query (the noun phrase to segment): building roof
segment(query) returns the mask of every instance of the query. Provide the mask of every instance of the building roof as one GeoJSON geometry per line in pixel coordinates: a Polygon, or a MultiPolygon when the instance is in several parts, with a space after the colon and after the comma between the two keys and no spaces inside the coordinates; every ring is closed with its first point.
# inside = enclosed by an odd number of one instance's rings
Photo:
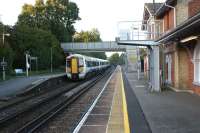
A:
{"type": "Polygon", "coordinates": [[[172,6],[174,6],[175,5],[177,0],[166,0],[163,4],[162,2],[162,6],[161,4],[158,10],[157,8],[155,15],[158,17],[162,17],[160,16],[164,15],[164,13],[170,9],[167,5],[166,7],[165,4],[172,6]]]}
{"type": "MultiPolygon", "coordinates": [[[[152,3],[145,3],[144,6],[143,19],[143,21],[144,19],[143,24],[146,24],[146,22],[149,18],[149,17],[154,15],[154,4],[152,3]]],[[[158,10],[163,3],[155,3],[155,12],[158,10]]]]}
{"type": "MultiPolygon", "coordinates": [[[[152,3],[145,3],[145,5],[144,5],[147,10],[148,10],[151,15],[154,15],[154,4],[152,3]]],[[[155,3],[155,12],[160,8],[163,3],[155,3]]]]}

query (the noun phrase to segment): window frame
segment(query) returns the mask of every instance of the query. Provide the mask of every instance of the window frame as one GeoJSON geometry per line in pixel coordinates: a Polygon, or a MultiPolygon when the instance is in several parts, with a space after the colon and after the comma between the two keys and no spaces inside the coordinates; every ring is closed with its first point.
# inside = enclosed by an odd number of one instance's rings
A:
{"type": "Polygon", "coordinates": [[[195,46],[193,58],[194,70],[194,77],[193,84],[200,86],[200,42],[199,40],[196,46],[195,46]]]}

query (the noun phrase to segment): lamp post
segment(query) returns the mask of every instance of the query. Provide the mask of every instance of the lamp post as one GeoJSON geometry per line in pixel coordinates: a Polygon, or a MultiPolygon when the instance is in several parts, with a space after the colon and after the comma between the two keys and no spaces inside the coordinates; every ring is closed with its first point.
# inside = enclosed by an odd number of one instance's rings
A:
{"type": "Polygon", "coordinates": [[[28,78],[29,74],[29,70],[30,66],[29,61],[30,55],[28,51],[25,52],[26,64],[26,75],[28,78]]]}
{"type": "MultiPolygon", "coordinates": [[[[6,77],[5,68],[7,66],[7,62],[5,62],[5,57],[3,57],[3,61],[1,63],[3,74],[3,79],[4,81],[6,77]]],[[[4,26],[3,24],[3,28],[2,39],[2,43],[4,48],[5,38],[5,36],[9,36],[11,35],[7,33],[6,35],[4,32],[4,26]]]]}
{"type": "Polygon", "coordinates": [[[53,52],[52,54],[53,50],[52,52],[53,48],[51,46],[51,74],[53,71],[53,54],[52,56],[53,52]]]}
{"type": "Polygon", "coordinates": [[[52,46],[50,50],[51,58],[51,67],[50,65],[51,69],[51,74],[53,71],[53,48],[55,48],[55,44],[54,46],[52,46]]]}

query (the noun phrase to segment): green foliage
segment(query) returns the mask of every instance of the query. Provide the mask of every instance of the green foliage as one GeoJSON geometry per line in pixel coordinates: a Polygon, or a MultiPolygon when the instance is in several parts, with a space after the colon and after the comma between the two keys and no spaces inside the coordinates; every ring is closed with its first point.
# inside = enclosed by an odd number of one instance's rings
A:
{"type": "Polygon", "coordinates": [[[26,4],[23,6],[21,14],[19,15],[17,25],[26,25],[30,27],[33,27],[45,30],[48,30],[55,35],[57,39],[61,42],[71,41],[72,40],[72,36],[75,32],[74,26],[72,25],[76,22],[75,21],[80,19],[78,15],[79,14],[79,10],[76,4],[76,3],[65,1],[67,0],[47,0],[45,4],[43,0],[36,0],[36,1],[35,5],[26,4]]]}
{"type": "Polygon", "coordinates": [[[54,64],[55,67],[61,65],[63,60],[63,55],[62,50],[59,43],[55,37],[55,36],[50,33],[49,31],[45,31],[41,29],[33,28],[31,28],[25,25],[18,25],[14,27],[11,34],[11,45],[14,51],[15,51],[14,64],[13,63],[14,68],[25,68],[25,52],[29,52],[31,56],[38,57],[39,70],[40,69],[46,69],[50,67],[50,60],[51,48],[53,48],[53,52],[54,64]]]}
{"type": "MultiPolygon", "coordinates": [[[[73,36],[75,42],[99,42],[101,41],[100,34],[98,30],[99,29],[95,29],[95,28],[89,31],[81,31],[79,34],[78,32],[74,34],[76,35],[73,36]]],[[[99,58],[102,59],[107,59],[107,57],[105,53],[106,52],[92,52],[88,53],[80,53],[88,56],[99,58]]]]}
{"type": "Polygon", "coordinates": [[[109,60],[112,65],[121,65],[125,63],[124,57],[125,59],[125,54],[121,54],[120,57],[118,53],[115,53],[109,57],[109,60]]]}
{"type": "MultiPolygon", "coordinates": [[[[8,73],[9,71],[9,74],[12,70],[13,56],[13,51],[8,45],[4,47],[1,46],[0,49],[0,63],[3,59],[4,56],[4,58],[7,63],[6,69],[8,73]]],[[[0,70],[2,70],[1,66],[0,65],[0,70]]]]}
{"type": "Polygon", "coordinates": [[[144,59],[145,56],[147,56],[147,49],[145,48],[140,48],[140,58],[143,59],[144,59]]]}
{"type": "Polygon", "coordinates": [[[87,56],[98,58],[101,59],[105,59],[106,61],[107,57],[105,53],[105,52],[91,52],[87,53],[79,53],[87,56]]]}
{"type": "MultiPolygon", "coordinates": [[[[1,34],[0,39],[0,62],[1,62],[3,58],[4,56],[4,58],[7,63],[8,64],[6,68],[7,72],[11,72],[12,70],[13,57],[14,55],[13,56],[13,51],[11,47],[10,46],[10,45],[8,41],[9,37],[7,36],[5,36],[4,43],[3,45],[3,40],[2,36],[4,32],[4,34],[7,33],[5,34],[9,33],[9,26],[3,25],[0,21],[0,36],[1,34]]],[[[0,70],[2,69],[0,65],[0,70]]]]}
{"type": "Polygon", "coordinates": [[[53,66],[57,68],[64,63],[64,55],[63,51],[60,46],[60,42],[72,41],[72,36],[74,35],[75,31],[73,24],[75,23],[75,21],[80,19],[78,15],[79,14],[79,10],[76,4],[72,2],[68,2],[68,0],[44,0],[36,0],[34,5],[28,4],[24,4],[21,14],[18,16],[18,20],[15,26],[12,27],[6,26],[0,23],[0,62],[3,56],[8,63],[8,70],[12,72],[12,68],[25,68],[25,52],[29,52],[31,56],[38,57],[38,61],[39,69],[45,69],[50,68],[51,48],[53,55],[53,66]],[[2,43],[3,26],[4,28],[4,33],[10,33],[11,37],[5,37],[5,46],[2,43]]]}
{"type": "Polygon", "coordinates": [[[120,56],[119,64],[121,65],[125,64],[125,61],[126,57],[125,53],[122,53],[120,56]]]}
{"type": "Polygon", "coordinates": [[[91,31],[81,31],[80,33],[76,32],[78,33],[75,33],[74,37],[74,41],[77,42],[100,42],[101,41],[100,34],[98,30],[99,29],[94,29],[96,28],[92,29],[91,31]]]}

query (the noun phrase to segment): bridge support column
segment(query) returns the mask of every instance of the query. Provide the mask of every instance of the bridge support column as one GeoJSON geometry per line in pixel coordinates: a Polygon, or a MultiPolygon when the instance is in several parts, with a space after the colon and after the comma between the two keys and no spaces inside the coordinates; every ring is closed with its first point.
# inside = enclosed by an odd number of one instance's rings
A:
{"type": "Polygon", "coordinates": [[[150,78],[149,81],[150,85],[149,83],[150,86],[148,87],[152,90],[151,91],[159,92],[161,91],[160,86],[160,70],[159,59],[160,61],[159,56],[159,46],[151,46],[149,49],[149,67],[150,71],[149,75],[150,73],[149,78],[150,78]]]}

